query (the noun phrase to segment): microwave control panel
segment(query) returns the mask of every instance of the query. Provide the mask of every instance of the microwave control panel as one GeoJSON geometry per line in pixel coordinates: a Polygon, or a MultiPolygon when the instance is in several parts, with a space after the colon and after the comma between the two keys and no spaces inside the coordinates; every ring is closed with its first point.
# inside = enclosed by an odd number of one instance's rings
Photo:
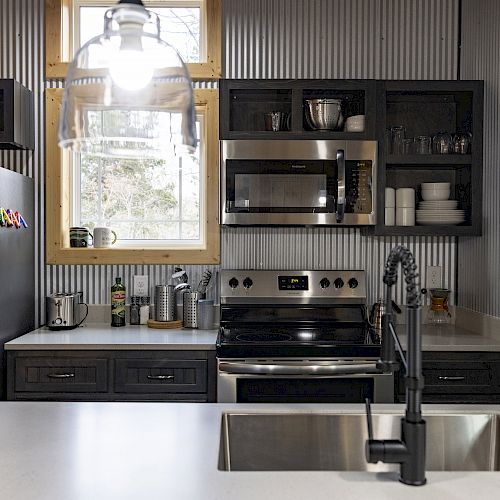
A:
{"type": "Polygon", "coordinates": [[[368,160],[346,160],[346,213],[355,213],[368,214],[372,212],[372,162],[368,160]]]}

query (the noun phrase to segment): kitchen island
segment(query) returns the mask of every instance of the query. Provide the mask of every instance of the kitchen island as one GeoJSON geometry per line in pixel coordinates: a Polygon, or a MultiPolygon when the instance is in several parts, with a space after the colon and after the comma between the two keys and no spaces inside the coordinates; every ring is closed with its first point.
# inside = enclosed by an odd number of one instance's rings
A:
{"type": "MultiPolygon", "coordinates": [[[[500,472],[427,472],[428,485],[421,487],[409,487],[398,482],[394,473],[316,471],[232,472],[219,470],[219,455],[221,420],[224,412],[311,413],[364,413],[364,407],[357,405],[246,405],[146,403],[1,402],[0,407],[0,468],[0,489],[2,498],[13,500],[121,500],[132,499],[219,500],[274,499],[279,500],[330,499],[445,499],[496,498],[500,490],[500,472]]],[[[424,415],[451,413],[500,413],[500,406],[433,406],[424,407],[424,415]]],[[[374,405],[374,413],[404,413],[402,405],[374,405]]]]}

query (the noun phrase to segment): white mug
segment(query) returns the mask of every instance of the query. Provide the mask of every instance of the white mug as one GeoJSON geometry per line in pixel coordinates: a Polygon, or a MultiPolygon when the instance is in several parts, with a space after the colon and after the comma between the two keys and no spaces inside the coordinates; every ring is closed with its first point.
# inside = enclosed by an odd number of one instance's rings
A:
{"type": "Polygon", "coordinates": [[[117,236],[115,232],[109,228],[103,227],[95,227],[93,235],[93,242],[94,248],[108,248],[112,246],[117,240],[117,236]]]}

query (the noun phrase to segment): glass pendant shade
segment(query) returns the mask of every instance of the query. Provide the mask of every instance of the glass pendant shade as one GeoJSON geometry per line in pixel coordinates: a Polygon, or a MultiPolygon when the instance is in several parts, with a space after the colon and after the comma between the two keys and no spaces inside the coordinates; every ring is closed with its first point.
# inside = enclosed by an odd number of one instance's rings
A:
{"type": "Polygon", "coordinates": [[[175,49],[160,38],[160,23],[157,15],[145,9],[140,3],[120,3],[106,12],[104,19],[104,33],[88,41],[76,54],[69,68],[66,80],[59,127],[59,146],[79,152],[118,157],[159,157],[168,152],[177,154],[194,151],[196,144],[195,110],[192,83],[185,64],[175,49]],[[144,27],[153,23],[154,33],[146,31],[144,27]]]}

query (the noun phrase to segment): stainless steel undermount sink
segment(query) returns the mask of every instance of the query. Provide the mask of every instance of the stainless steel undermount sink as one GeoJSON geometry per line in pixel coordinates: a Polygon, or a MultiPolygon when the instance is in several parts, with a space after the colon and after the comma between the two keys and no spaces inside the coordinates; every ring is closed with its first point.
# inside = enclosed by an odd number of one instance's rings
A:
{"type": "MultiPolygon", "coordinates": [[[[219,459],[219,469],[229,471],[280,471],[303,470],[370,471],[376,472],[397,471],[400,466],[389,464],[368,464],[365,459],[365,442],[367,438],[366,418],[364,414],[250,413],[224,413],[222,420],[219,459]]],[[[500,425],[499,417],[492,414],[443,414],[423,416],[427,423],[427,471],[500,471],[500,454],[498,448],[500,425]]],[[[373,414],[374,436],[378,439],[400,439],[400,414],[373,414]]]]}

